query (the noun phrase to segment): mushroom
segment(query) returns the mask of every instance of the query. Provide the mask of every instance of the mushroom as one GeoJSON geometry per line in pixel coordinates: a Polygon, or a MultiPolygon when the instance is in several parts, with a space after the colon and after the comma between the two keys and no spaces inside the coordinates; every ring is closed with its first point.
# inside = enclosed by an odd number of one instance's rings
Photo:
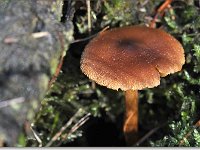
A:
{"type": "Polygon", "coordinates": [[[136,25],[138,26],[131,26],[119,28],[116,28],[102,32],[96,37],[92,40],[89,43],[82,54],[81,61],[81,68],[82,72],[86,75],[92,80],[99,84],[108,88],[116,90],[120,89],[125,91],[125,104],[126,108],[125,119],[123,130],[125,135],[126,143],[132,143],[133,139],[133,135],[138,129],[138,90],[141,90],[145,88],[152,88],[160,84],[160,77],[163,77],[181,70],[184,63],[185,63],[184,52],[182,45],[173,37],[169,34],[165,32],[160,29],[155,29],[136,25]]]}

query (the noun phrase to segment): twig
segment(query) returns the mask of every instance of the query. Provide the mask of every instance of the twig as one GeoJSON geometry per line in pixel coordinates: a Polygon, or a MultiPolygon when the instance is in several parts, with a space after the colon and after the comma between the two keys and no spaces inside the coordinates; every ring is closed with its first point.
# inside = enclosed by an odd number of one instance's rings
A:
{"type": "Polygon", "coordinates": [[[96,36],[101,33],[102,33],[106,30],[109,29],[109,26],[106,26],[106,27],[102,29],[102,30],[95,34],[89,36],[85,38],[75,40],[72,42],[70,43],[72,44],[85,41],[90,39],[96,36]]]}
{"type": "Polygon", "coordinates": [[[95,34],[94,34],[82,39],[79,39],[75,40],[72,42],[70,43],[72,44],[80,42],[86,41],[96,36],[101,33],[102,33],[106,30],[109,29],[109,26],[106,26],[106,27],[102,29],[102,30],[95,34]]]}
{"type": "Polygon", "coordinates": [[[49,36],[51,34],[48,32],[35,32],[37,33],[32,33],[33,38],[39,38],[49,36]]]}
{"type": "Polygon", "coordinates": [[[134,146],[138,146],[142,143],[148,138],[151,136],[158,130],[166,124],[167,123],[164,123],[160,125],[161,126],[156,127],[151,130],[139,140],[134,144],[134,146]]]}
{"type": "Polygon", "coordinates": [[[105,31],[110,28],[110,26],[106,26],[106,27],[102,29],[99,33],[103,33],[105,31]]]}
{"type": "Polygon", "coordinates": [[[0,108],[2,108],[15,104],[21,103],[25,101],[25,98],[23,97],[18,97],[20,98],[15,98],[13,99],[0,101],[0,108]]]}
{"type": "Polygon", "coordinates": [[[54,83],[58,76],[61,70],[63,64],[64,56],[65,49],[64,46],[63,35],[62,37],[58,31],[58,35],[61,45],[62,52],[60,53],[62,53],[60,58],[59,63],[53,76],[50,80],[48,84],[48,89],[50,89],[52,84],[54,83]]]}
{"type": "MultiPolygon", "coordinates": [[[[34,32],[36,33],[32,33],[31,36],[36,39],[39,38],[48,36],[51,34],[48,32],[34,32]]],[[[7,37],[2,41],[6,44],[10,44],[17,43],[19,40],[19,38],[13,37],[9,36],[11,37],[7,37]]]]}
{"type": "Polygon", "coordinates": [[[75,40],[72,42],[71,43],[71,44],[81,42],[86,41],[96,36],[98,33],[95,34],[90,36],[89,36],[85,38],[75,40]]]}
{"type": "Polygon", "coordinates": [[[195,129],[200,126],[200,119],[199,122],[198,120],[194,126],[194,128],[189,131],[183,138],[179,143],[179,146],[182,146],[184,144],[185,140],[183,139],[187,139],[191,134],[194,130],[195,129]]]}
{"type": "Polygon", "coordinates": [[[70,126],[77,116],[78,115],[81,113],[82,109],[79,109],[70,119],[63,127],[59,130],[47,144],[45,147],[50,147],[58,138],[59,137],[60,137],[63,132],[70,126]]]}
{"type": "Polygon", "coordinates": [[[88,31],[90,35],[91,32],[91,9],[90,0],[86,0],[87,10],[88,26],[88,31]]]}
{"type": "Polygon", "coordinates": [[[82,118],[72,127],[70,131],[62,136],[62,140],[57,146],[61,145],[62,141],[64,141],[74,132],[79,128],[87,121],[89,120],[89,116],[92,114],[89,113],[87,114],[82,118]]]}
{"type": "Polygon", "coordinates": [[[31,131],[32,131],[35,138],[39,144],[39,147],[42,147],[42,141],[33,129],[31,125],[30,127],[31,131]]]}
{"type": "Polygon", "coordinates": [[[76,123],[71,129],[68,134],[66,134],[63,138],[65,139],[71,134],[77,130],[79,128],[88,120],[90,115],[92,114],[89,113],[87,114],[76,123]]]}
{"type": "Polygon", "coordinates": [[[13,37],[7,37],[4,39],[4,43],[7,44],[17,43],[19,40],[17,38],[13,37]]]}
{"type": "Polygon", "coordinates": [[[165,0],[165,1],[158,9],[155,16],[154,17],[149,26],[152,28],[155,28],[156,24],[156,21],[159,15],[162,16],[163,16],[165,9],[170,6],[170,5],[172,1],[173,0],[165,0]]]}

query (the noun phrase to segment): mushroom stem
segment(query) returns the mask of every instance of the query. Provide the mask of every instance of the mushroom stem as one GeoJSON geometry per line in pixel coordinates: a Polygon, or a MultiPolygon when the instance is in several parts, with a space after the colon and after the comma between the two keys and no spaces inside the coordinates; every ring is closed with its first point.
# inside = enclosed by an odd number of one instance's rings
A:
{"type": "Polygon", "coordinates": [[[124,124],[123,129],[125,135],[125,139],[128,145],[133,145],[136,140],[137,136],[136,134],[138,130],[138,91],[136,90],[127,90],[125,93],[125,105],[126,107],[125,120],[124,124]]]}

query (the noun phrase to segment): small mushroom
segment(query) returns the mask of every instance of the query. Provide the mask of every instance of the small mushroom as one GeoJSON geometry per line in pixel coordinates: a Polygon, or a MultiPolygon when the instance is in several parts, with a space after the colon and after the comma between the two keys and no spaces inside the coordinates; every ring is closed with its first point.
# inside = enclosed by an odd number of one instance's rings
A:
{"type": "Polygon", "coordinates": [[[182,66],[185,62],[184,51],[182,45],[173,37],[169,34],[159,29],[155,29],[142,26],[127,26],[129,27],[116,28],[102,32],[96,37],[88,43],[82,55],[81,62],[81,68],[82,72],[86,75],[92,80],[101,85],[116,90],[120,89],[125,91],[125,97],[126,109],[125,120],[123,129],[127,143],[131,143],[133,133],[137,132],[138,128],[138,92],[136,91],[146,88],[152,88],[160,84],[160,77],[163,77],[181,70],[182,66]]]}

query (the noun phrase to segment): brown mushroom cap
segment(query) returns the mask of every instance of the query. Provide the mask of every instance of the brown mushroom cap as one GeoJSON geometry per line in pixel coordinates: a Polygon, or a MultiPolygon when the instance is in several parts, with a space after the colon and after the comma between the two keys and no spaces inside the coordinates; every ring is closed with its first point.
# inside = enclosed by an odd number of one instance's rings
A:
{"type": "Polygon", "coordinates": [[[119,88],[125,91],[131,89],[136,90],[140,90],[144,88],[151,88],[156,86],[160,84],[160,75],[162,77],[175,72],[180,71],[185,61],[183,48],[179,42],[175,38],[163,31],[159,29],[155,29],[142,26],[132,26],[128,27],[117,28],[102,32],[87,45],[82,55],[81,62],[81,68],[82,72],[97,83],[112,89],[118,90],[119,88]]]}

